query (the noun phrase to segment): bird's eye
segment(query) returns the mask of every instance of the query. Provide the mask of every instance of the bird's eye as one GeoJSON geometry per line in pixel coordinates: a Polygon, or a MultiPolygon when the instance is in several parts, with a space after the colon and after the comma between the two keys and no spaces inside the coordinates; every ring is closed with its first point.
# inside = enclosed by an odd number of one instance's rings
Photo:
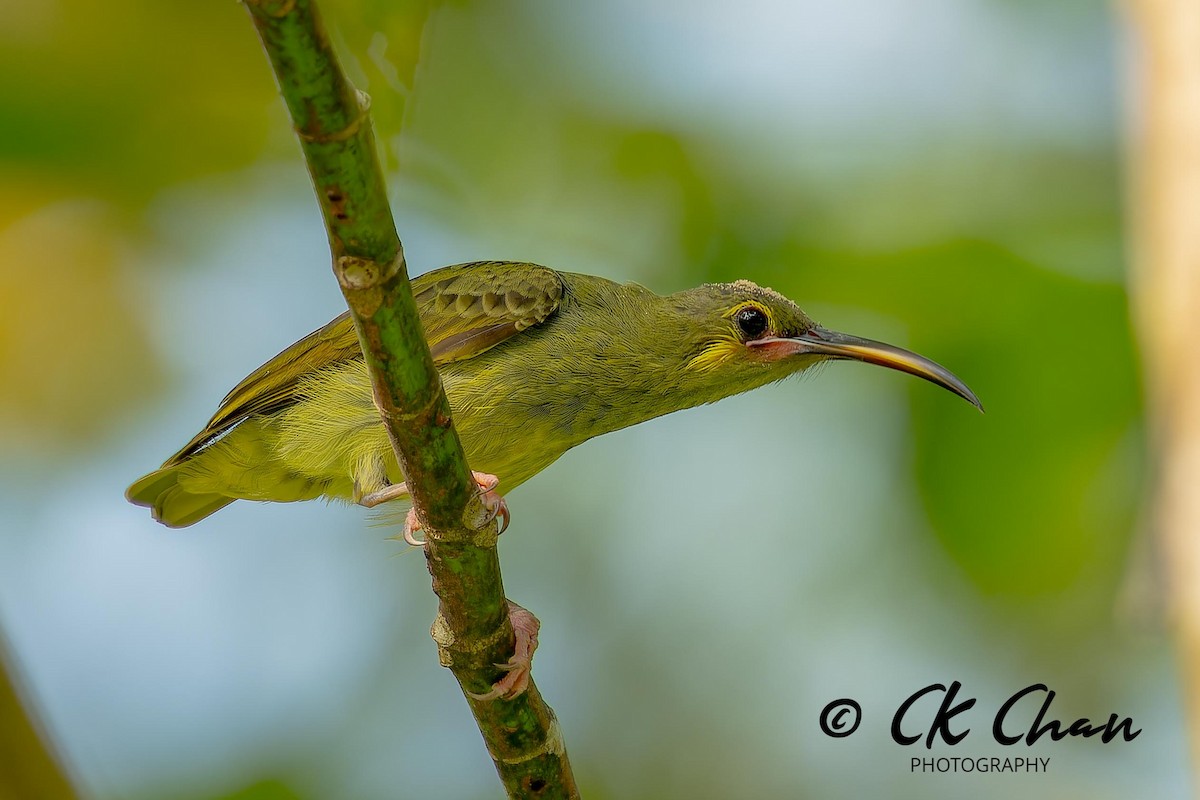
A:
{"type": "Polygon", "coordinates": [[[768,326],[768,317],[762,309],[755,306],[747,306],[737,311],[734,318],[737,327],[748,340],[757,338],[765,332],[768,326]]]}

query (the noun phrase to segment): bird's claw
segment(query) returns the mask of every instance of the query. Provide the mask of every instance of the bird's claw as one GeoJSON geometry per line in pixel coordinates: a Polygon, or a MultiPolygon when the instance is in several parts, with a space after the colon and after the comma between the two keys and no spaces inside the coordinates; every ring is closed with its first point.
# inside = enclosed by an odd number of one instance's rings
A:
{"type": "Polygon", "coordinates": [[[502,521],[498,531],[498,535],[503,533],[508,527],[510,520],[510,515],[505,499],[494,490],[499,483],[499,478],[490,474],[478,472],[472,472],[473,476],[479,488],[478,495],[488,513],[482,524],[486,525],[499,516],[502,521]]]}
{"type": "Polygon", "coordinates": [[[498,530],[497,535],[503,534],[509,525],[510,521],[510,513],[504,498],[489,490],[481,490],[480,496],[488,513],[483,523],[485,525],[498,517],[502,520],[498,530]]]}
{"type": "Polygon", "coordinates": [[[425,547],[426,540],[416,538],[414,533],[421,530],[422,526],[417,516],[415,508],[409,510],[406,517],[403,534],[404,541],[411,546],[416,547],[425,547]]]}
{"type": "MultiPolygon", "coordinates": [[[[505,499],[494,490],[500,481],[495,475],[473,471],[472,476],[478,486],[478,495],[488,513],[482,524],[486,525],[498,517],[502,520],[497,535],[504,533],[509,525],[511,517],[505,499]]],[[[403,534],[404,542],[415,547],[424,547],[426,540],[416,538],[415,533],[423,528],[414,509],[410,509],[406,517],[403,534]]]]}
{"type": "Polygon", "coordinates": [[[532,613],[509,600],[509,614],[515,637],[514,653],[508,662],[493,665],[507,674],[494,683],[490,691],[483,693],[466,692],[470,697],[478,701],[486,701],[498,699],[513,700],[528,689],[531,679],[531,662],[538,645],[538,632],[540,628],[540,622],[532,613]]]}

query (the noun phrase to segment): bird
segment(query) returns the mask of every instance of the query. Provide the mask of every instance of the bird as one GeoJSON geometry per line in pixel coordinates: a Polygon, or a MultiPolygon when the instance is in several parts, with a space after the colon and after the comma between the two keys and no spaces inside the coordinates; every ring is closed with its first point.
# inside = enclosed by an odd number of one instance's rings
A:
{"type": "MultiPolygon", "coordinates": [[[[482,261],[444,267],[414,278],[411,285],[427,341],[445,388],[457,432],[479,485],[495,507],[507,492],[527,481],[572,448],[596,436],[761,387],[830,360],[856,360],[910,373],[947,389],[982,410],[979,399],[958,377],[934,361],[901,348],[823,328],[784,295],[746,280],[708,284],[662,297],[642,286],[520,262],[482,261]]],[[[149,507],[155,520],[173,529],[193,525],[236,500],[288,502],[322,497],[371,507],[406,496],[401,471],[372,396],[371,383],[349,311],[272,357],[232,389],[204,428],[158,469],[133,482],[125,495],[133,504],[149,507]]]]}
{"type": "MultiPolygon", "coordinates": [[[[503,495],[538,474],[570,449],[597,436],[764,386],[831,360],[856,360],[906,372],[939,385],[984,410],[968,385],[942,366],[909,350],[823,328],[782,294],[745,280],[707,284],[663,297],[638,284],[561,271],[526,262],[481,261],[440,268],[412,279],[411,285],[424,333],[451,407],[453,420],[486,507],[507,526],[509,516],[503,495]]],[[[205,427],[158,469],[136,480],[125,493],[129,502],[150,508],[154,519],[172,528],[189,527],[237,500],[288,502],[322,497],[372,507],[411,499],[373,396],[371,383],[352,319],[347,311],[278,354],[231,389],[205,427]]],[[[516,636],[514,654],[490,692],[473,696],[477,699],[514,698],[526,689],[539,623],[531,613],[510,601],[510,617],[516,636]]],[[[410,507],[404,526],[404,539],[415,546],[425,544],[413,535],[420,525],[410,507]]]]}

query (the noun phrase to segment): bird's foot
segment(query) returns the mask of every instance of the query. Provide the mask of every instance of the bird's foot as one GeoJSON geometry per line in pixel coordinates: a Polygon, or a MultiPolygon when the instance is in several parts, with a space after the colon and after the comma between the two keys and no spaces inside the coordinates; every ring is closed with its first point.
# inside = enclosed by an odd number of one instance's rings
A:
{"type": "Polygon", "coordinates": [[[506,502],[502,496],[494,490],[499,483],[499,478],[491,474],[479,472],[472,472],[473,477],[480,489],[480,498],[488,515],[482,524],[489,523],[498,516],[502,521],[499,527],[498,535],[504,533],[510,522],[510,514],[506,502]]]}
{"type": "Polygon", "coordinates": [[[405,542],[411,546],[416,547],[424,547],[427,542],[423,539],[418,539],[415,535],[417,531],[421,530],[422,526],[417,516],[415,508],[410,508],[406,516],[403,531],[403,537],[405,542]]]}
{"type": "Polygon", "coordinates": [[[505,663],[494,665],[507,673],[494,684],[491,691],[479,694],[467,692],[474,700],[483,701],[498,699],[513,700],[527,690],[531,679],[531,664],[533,655],[537,648],[540,622],[532,613],[515,603],[508,601],[510,619],[515,635],[514,655],[505,663]]]}
{"type": "MultiPolygon", "coordinates": [[[[498,533],[502,534],[508,527],[510,520],[510,515],[505,499],[494,490],[499,483],[499,478],[491,474],[473,471],[472,476],[479,488],[479,496],[488,514],[482,524],[486,525],[499,516],[502,521],[498,533]]],[[[405,520],[403,536],[405,542],[412,546],[423,547],[426,542],[414,536],[422,527],[414,509],[410,509],[405,520]]],[[[368,498],[387,493],[393,493],[388,499],[392,499],[399,494],[407,494],[404,484],[396,484],[366,497],[361,501],[365,506],[368,498]],[[400,493],[393,492],[400,486],[400,493]]],[[[375,504],[384,501],[378,500],[375,504]]]]}

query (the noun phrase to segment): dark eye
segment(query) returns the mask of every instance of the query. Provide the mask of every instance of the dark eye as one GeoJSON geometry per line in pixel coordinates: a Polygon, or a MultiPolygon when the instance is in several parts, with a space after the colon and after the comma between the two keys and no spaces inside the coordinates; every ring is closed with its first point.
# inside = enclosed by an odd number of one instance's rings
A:
{"type": "Polygon", "coordinates": [[[737,311],[734,317],[736,325],[743,335],[749,340],[758,338],[765,332],[768,326],[768,317],[762,309],[754,306],[747,306],[737,311]]]}

